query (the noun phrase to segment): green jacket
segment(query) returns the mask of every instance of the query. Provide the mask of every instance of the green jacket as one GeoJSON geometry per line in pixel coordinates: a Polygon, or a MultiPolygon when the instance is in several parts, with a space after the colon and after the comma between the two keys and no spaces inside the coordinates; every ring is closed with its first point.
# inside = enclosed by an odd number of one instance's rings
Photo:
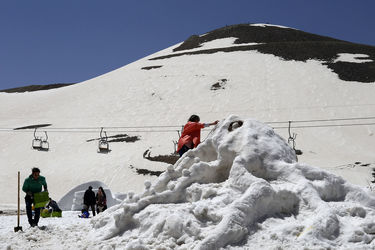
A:
{"type": "Polygon", "coordinates": [[[42,185],[44,188],[44,190],[47,190],[47,184],[44,176],[39,176],[37,180],[34,179],[32,175],[29,176],[29,177],[25,179],[22,189],[25,193],[29,192],[33,193],[37,193],[42,191],[42,185]]]}

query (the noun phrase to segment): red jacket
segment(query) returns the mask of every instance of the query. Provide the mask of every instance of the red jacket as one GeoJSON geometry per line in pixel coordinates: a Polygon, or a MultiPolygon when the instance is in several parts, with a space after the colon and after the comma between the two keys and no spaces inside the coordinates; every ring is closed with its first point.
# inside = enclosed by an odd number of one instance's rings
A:
{"type": "Polygon", "coordinates": [[[193,143],[195,148],[200,142],[200,132],[203,127],[204,129],[204,124],[196,122],[191,122],[189,121],[184,127],[182,134],[178,142],[177,153],[186,143],[189,148],[189,144],[193,143]]]}

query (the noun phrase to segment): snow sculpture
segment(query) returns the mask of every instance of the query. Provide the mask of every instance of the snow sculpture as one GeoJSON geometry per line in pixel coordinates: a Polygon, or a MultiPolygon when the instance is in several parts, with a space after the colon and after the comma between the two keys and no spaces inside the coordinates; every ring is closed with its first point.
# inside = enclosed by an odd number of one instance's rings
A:
{"type": "Polygon", "coordinates": [[[243,120],[235,116],[230,116],[219,124],[210,137],[195,149],[189,151],[173,166],[168,166],[167,171],[163,173],[151,187],[147,183],[145,193],[138,199],[130,197],[92,220],[95,235],[110,241],[115,236],[122,237],[123,242],[127,242],[129,248],[152,249],[158,246],[174,249],[180,247],[184,249],[216,249],[232,245],[245,246],[255,239],[258,231],[269,230],[267,242],[286,242],[305,241],[305,245],[317,244],[328,247],[344,245],[348,247],[350,243],[372,244],[375,232],[375,211],[375,197],[359,187],[351,185],[339,177],[319,169],[296,162],[296,157],[292,148],[268,126],[254,120],[243,120]],[[360,219],[360,225],[351,223],[352,216],[360,219]],[[278,223],[271,224],[276,219],[278,223]]]}

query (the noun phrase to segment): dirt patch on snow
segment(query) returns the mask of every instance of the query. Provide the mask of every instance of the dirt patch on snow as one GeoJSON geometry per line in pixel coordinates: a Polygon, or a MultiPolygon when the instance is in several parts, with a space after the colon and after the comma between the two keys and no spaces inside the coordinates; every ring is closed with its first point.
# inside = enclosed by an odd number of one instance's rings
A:
{"type": "MultiPolygon", "coordinates": [[[[135,142],[139,140],[140,140],[140,136],[130,136],[126,134],[117,134],[119,135],[108,136],[107,139],[108,142],[135,142]]],[[[102,138],[96,138],[94,139],[90,139],[85,142],[87,142],[96,141],[94,140],[99,140],[102,138]]]]}
{"type": "Polygon", "coordinates": [[[163,66],[159,65],[157,66],[150,66],[140,68],[143,70],[148,70],[160,68],[163,66]]]}
{"type": "Polygon", "coordinates": [[[225,89],[225,86],[227,82],[227,79],[222,79],[220,80],[211,86],[211,90],[215,90],[214,91],[221,89],[225,89]]]}
{"type": "Polygon", "coordinates": [[[51,89],[64,87],[69,86],[74,84],[76,83],[59,83],[57,84],[39,85],[30,85],[22,87],[12,88],[10,89],[0,90],[0,92],[13,93],[31,92],[43,90],[47,90],[51,89]]]}
{"type": "MultiPolygon", "coordinates": [[[[0,212],[0,216],[12,216],[17,215],[17,210],[1,210],[0,212]]],[[[26,211],[22,209],[20,211],[20,215],[26,215],[26,211]]]]}
{"type": "Polygon", "coordinates": [[[137,174],[146,175],[160,176],[164,171],[156,171],[145,169],[137,168],[131,165],[130,166],[131,169],[135,169],[135,170],[137,174]]]}
{"type": "Polygon", "coordinates": [[[13,129],[16,130],[31,129],[33,129],[38,128],[51,126],[53,124],[38,124],[36,125],[32,125],[26,126],[15,128],[13,129]]]}
{"type": "Polygon", "coordinates": [[[143,158],[144,158],[151,161],[155,161],[162,162],[170,164],[175,164],[180,157],[176,154],[164,155],[151,156],[151,152],[148,148],[143,154],[143,158]]]}

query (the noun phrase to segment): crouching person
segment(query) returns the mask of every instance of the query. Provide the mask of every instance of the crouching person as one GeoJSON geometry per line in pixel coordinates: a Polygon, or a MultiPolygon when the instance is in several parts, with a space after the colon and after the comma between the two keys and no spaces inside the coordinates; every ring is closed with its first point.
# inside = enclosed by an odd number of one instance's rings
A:
{"type": "Polygon", "coordinates": [[[78,217],[83,218],[89,218],[89,213],[86,209],[82,209],[81,214],[82,215],[78,215],[78,217]]]}
{"type": "Polygon", "coordinates": [[[50,213],[55,212],[60,212],[62,211],[58,206],[57,202],[50,198],[49,197],[49,202],[46,206],[46,208],[48,208],[50,213]]]}

